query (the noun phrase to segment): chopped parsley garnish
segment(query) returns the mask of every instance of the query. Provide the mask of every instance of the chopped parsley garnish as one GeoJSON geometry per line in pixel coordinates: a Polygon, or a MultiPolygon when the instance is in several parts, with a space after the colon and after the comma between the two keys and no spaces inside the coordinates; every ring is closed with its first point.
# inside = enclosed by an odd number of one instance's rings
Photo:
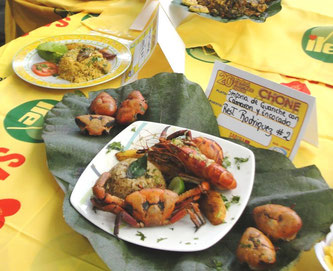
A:
{"type": "Polygon", "coordinates": [[[231,204],[229,204],[231,203],[227,201],[226,203],[225,201],[225,206],[227,210],[228,210],[231,204]]]}
{"type": "Polygon", "coordinates": [[[160,242],[167,239],[168,238],[159,238],[158,237],[157,242],[160,242]]]}
{"type": "Polygon", "coordinates": [[[138,231],[137,232],[136,236],[139,236],[140,238],[140,240],[144,241],[146,237],[142,232],[138,231]]]}
{"type": "Polygon", "coordinates": [[[225,168],[227,168],[231,166],[231,161],[230,163],[229,156],[228,158],[227,156],[223,158],[222,166],[225,168]]]}
{"type": "Polygon", "coordinates": [[[107,146],[107,152],[108,154],[111,150],[124,151],[124,146],[119,142],[113,142],[107,146]]]}
{"type": "Polygon", "coordinates": [[[94,56],[96,57],[92,57],[91,61],[92,63],[102,60],[102,58],[98,57],[94,56]]]}
{"type": "Polygon", "coordinates": [[[248,158],[244,158],[236,157],[234,158],[235,162],[235,163],[237,167],[237,169],[240,169],[240,164],[243,163],[247,162],[249,160],[249,156],[248,158]]]}
{"type": "Polygon", "coordinates": [[[130,130],[133,132],[137,131],[136,130],[136,127],[134,127],[130,130]]]}
{"type": "Polygon", "coordinates": [[[232,196],[231,200],[229,200],[223,195],[222,194],[222,198],[224,202],[226,209],[228,209],[229,208],[231,204],[235,204],[239,203],[240,199],[240,196],[232,196]]]}
{"type": "Polygon", "coordinates": [[[231,200],[231,203],[239,203],[240,197],[241,196],[233,196],[231,200]]]}

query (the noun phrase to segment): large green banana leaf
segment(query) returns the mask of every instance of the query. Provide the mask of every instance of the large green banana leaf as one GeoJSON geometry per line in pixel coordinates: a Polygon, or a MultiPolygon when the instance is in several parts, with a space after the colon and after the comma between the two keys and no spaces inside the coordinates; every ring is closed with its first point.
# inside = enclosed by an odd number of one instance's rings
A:
{"type": "MultiPolygon", "coordinates": [[[[276,152],[250,147],[256,156],[256,173],[253,191],[249,202],[241,218],[230,232],[220,241],[212,247],[203,251],[187,253],[159,251],[131,244],[117,239],[95,226],[78,213],[71,205],[69,199],[74,186],[84,168],[103,146],[117,134],[122,128],[118,127],[113,130],[111,135],[103,137],[89,137],[81,135],[74,122],[75,116],[87,113],[89,104],[99,92],[92,92],[87,98],[77,93],[66,94],[63,99],[46,115],[43,132],[43,137],[46,147],[48,165],[52,173],[64,188],[66,194],[63,207],[63,213],[66,221],[73,229],[87,238],[97,253],[112,271],[133,270],[137,271],[144,270],[248,270],[248,266],[239,264],[235,256],[235,251],[240,238],[247,226],[255,226],[251,214],[255,206],[267,203],[277,203],[293,207],[303,220],[303,226],[296,239],[290,242],[278,241],[277,261],[271,270],[280,270],[294,262],[303,250],[308,250],[329,231],[329,227],[333,220],[333,190],[329,188],[316,166],[312,166],[296,169],[288,158],[276,152]]],[[[214,114],[208,101],[199,85],[190,82],[181,74],[162,73],[148,79],[142,79],[117,89],[104,90],[120,101],[124,100],[130,91],[138,88],[148,100],[149,109],[142,119],[152,121],[166,123],[189,128],[212,134],[218,136],[218,128],[214,114]]]]}

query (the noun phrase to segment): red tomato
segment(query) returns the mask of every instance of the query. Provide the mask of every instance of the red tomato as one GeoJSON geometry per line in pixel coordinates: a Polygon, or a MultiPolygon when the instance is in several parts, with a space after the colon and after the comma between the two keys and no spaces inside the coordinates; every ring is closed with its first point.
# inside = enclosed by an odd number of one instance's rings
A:
{"type": "Polygon", "coordinates": [[[43,76],[49,76],[54,75],[58,73],[58,68],[56,64],[49,62],[39,62],[41,63],[37,63],[33,64],[32,69],[32,70],[36,75],[43,76]]]}

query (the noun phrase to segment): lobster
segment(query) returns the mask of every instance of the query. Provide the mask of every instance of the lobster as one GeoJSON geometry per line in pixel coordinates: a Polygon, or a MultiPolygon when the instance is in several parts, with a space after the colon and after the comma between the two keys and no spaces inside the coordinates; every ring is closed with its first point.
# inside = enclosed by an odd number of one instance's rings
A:
{"type": "MultiPolygon", "coordinates": [[[[183,170],[193,174],[197,177],[202,178],[219,190],[233,189],[236,188],[237,184],[236,180],[230,172],[222,166],[223,154],[222,148],[214,141],[206,138],[193,138],[190,130],[180,130],[168,136],[167,135],[167,131],[170,126],[167,126],[162,132],[159,139],[159,143],[152,146],[148,151],[148,156],[157,166],[166,163],[172,163],[178,172],[183,170]],[[186,138],[181,138],[182,135],[186,138]]],[[[165,172],[165,169],[161,168],[161,172],[165,172]]]]}

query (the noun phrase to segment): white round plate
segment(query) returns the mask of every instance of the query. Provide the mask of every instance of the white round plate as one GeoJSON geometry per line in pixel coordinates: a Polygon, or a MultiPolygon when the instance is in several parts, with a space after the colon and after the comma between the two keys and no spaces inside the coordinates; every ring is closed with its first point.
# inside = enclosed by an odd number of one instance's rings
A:
{"type": "Polygon", "coordinates": [[[72,89],[83,88],[98,85],[116,78],[125,72],[130,65],[132,56],[129,49],[123,44],[113,39],[95,35],[83,34],[74,34],[72,35],[66,35],[50,37],[36,41],[26,46],[19,51],[14,58],[12,65],[14,72],[22,79],[34,85],[47,88],[60,89],[72,89]],[[39,76],[32,72],[31,68],[33,64],[45,61],[38,54],[36,49],[38,45],[45,42],[59,42],[64,44],[73,43],[82,43],[94,46],[100,49],[106,48],[106,50],[117,55],[114,59],[110,60],[111,68],[110,72],[105,75],[90,81],[78,83],[74,83],[54,76],[39,76]]]}
{"type": "MultiPolygon", "coordinates": [[[[196,231],[194,225],[188,216],[173,224],[159,227],[134,228],[127,225],[121,225],[119,232],[119,238],[138,245],[162,250],[187,252],[192,251],[199,251],[208,248],[213,245],[226,235],[237,222],[246,206],[251,194],[254,181],[255,167],[255,159],[252,151],[242,146],[229,141],[200,132],[191,130],[193,137],[203,136],[214,140],[222,147],[225,157],[227,156],[232,165],[228,169],[234,176],[237,182],[237,186],[235,189],[221,192],[229,201],[235,196],[239,196],[239,203],[231,204],[228,209],[225,222],[219,225],[215,226],[208,222],[196,231]],[[235,157],[242,158],[248,158],[248,161],[238,166],[233,162],[235,157]]],[[[77,182],[71,195],[70,200],[75,209],[91,222],[108,233],[113,234],[115,215],[111,213],[100,211],[95,211],[90,200],[92,193],[92,188],[100,174],[109,170],[118,162],[115,156],[116,150],[108,150],[107,146],[113,142],[120,142],[125,150],[133,148],[138,149],[158,142],[158,138],[163,129],[168,125],[165,124],[142,121],[138,121],[131,124],[114,138],[95,156],[84,171],[77,182]]],[[[171,126],[168,130],[168,135],[183,128],[175,126],[171,126]]]]}

